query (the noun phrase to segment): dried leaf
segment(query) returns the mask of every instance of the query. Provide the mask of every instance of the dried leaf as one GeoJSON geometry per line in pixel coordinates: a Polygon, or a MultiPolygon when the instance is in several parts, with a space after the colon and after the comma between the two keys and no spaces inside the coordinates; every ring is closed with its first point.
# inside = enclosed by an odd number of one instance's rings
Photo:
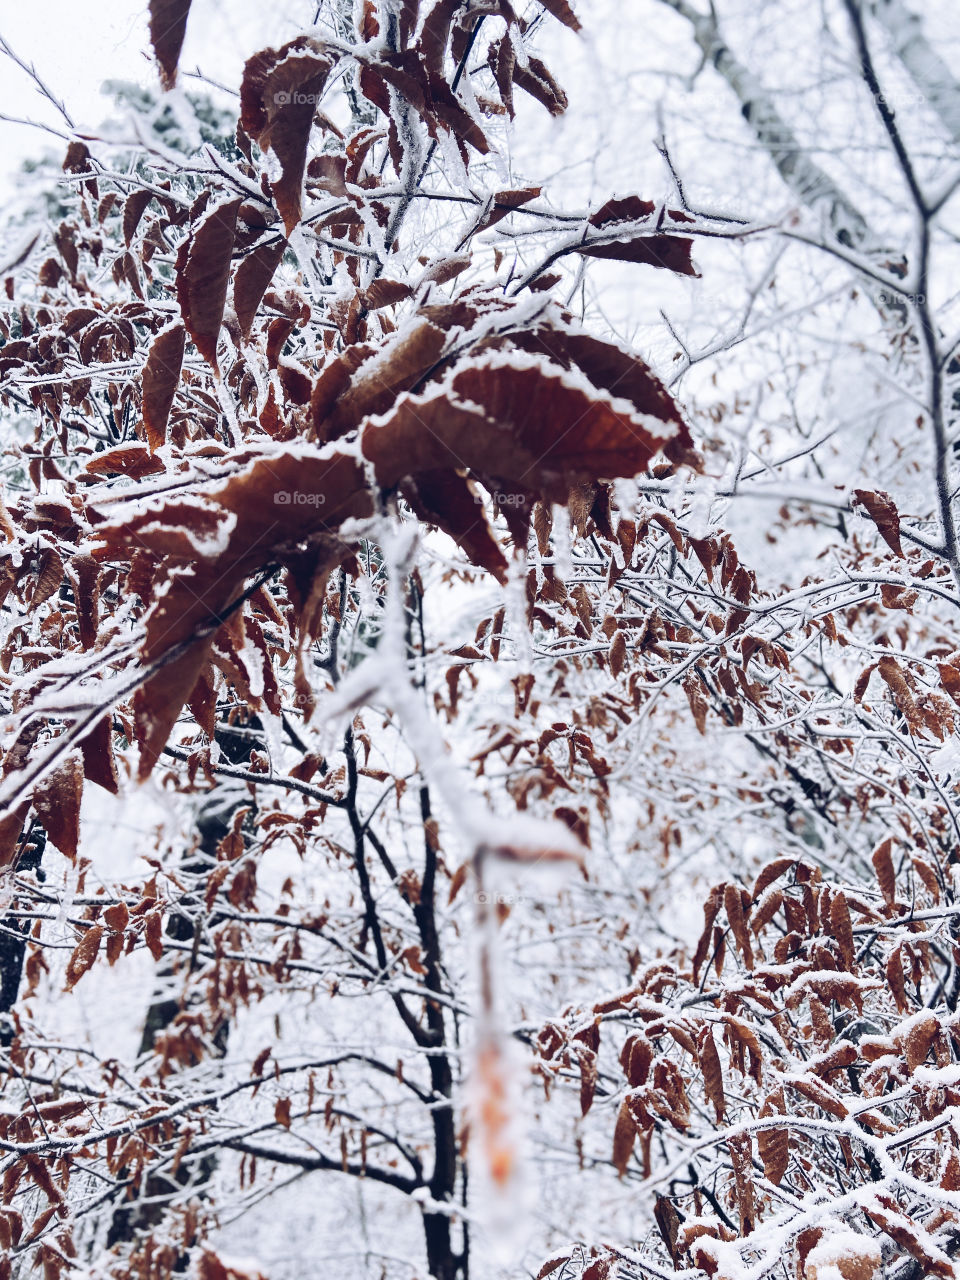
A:
{"type": "Polygon", "coordinates": [[[151,453],[165,443],[167,423],[180,377],[187,333],[181,324],[173,324],[160,332],[151,345],[142,375],[142,411],[145,430],[151,453]]]}
{"type": "Polygon", "coordinates": [[[150,0],[149,8],[150,20],[150,39],[159,67],[162,85],[165,90],[172,89],[176,81],[178,62],[184,39],[191,0],[150,0]]]}
{"type": "Polygon", "coordinates": [[[185,326],[194,344],[214,370],[218,371],[217,346],[226,300],[231,260],[236,237],[237,214],[243,199],[237,197],[215,206],[178,250],[176,265],[177,296],[185,326]]]}
{"type": "Polygon", "coordinates": [[[66,970],[66,989],[71,991],[81,977],[91,968],[98,954],[103,934],[102,926],[92,925],[84,934],[80,942],[71,954],[66,970]]]}
{"type": "Polygon", "coordinates": [[[900,536],[900,520],[896,505],[889,493],[882,491],[874,491],[854,489],[854,497],[856,504],[863,506],[884,540],[897,556],[903,558],[903,553],[900,536]]]}

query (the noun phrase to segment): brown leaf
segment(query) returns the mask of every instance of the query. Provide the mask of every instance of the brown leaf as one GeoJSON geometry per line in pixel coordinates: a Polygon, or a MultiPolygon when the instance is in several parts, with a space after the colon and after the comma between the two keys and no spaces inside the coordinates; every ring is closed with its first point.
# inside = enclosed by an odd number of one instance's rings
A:
{"type": "Polygon", "coordinates": [[[191,0],[150,0],[149,8],[150,20],[150,39],[159,67],[162,85],[165,90],[171,89],[176,81],[178,62],[184,39],[191,0]]]}
{"type": "Polygon", "coordinates": [[[289,1097],[278,1099],[275,1106],[275,1121],[289,1130],[291,1123],[291,1101],[289,1097]]]}
{"type": "Polygon", "coordinates": [[[234,307],[244,340],[248,339],[261,302],[286,249],[286,241],[278,236],[275,242],[260,245],[244,256],[234,274],[233,293],[234,307]]]}
{"type": "Polygon", "coordinates": [[[70,563],[70,570],[79,632],[82,648],[89,649],[95,644],[99,622],[100,578],[100,567],[92,556],[80,554],[73,557],[70,563]]]}
{"type": "Polygon", "coordinates": [[[151,453],[165,443],[167,423],[180,377],[187,333],[181,324],[176,323],[159,332],[151,345],[142,375],[142,416],[151,453]]]}
{"type": "Polygon", "coordinates": [[[884,540],[897,556],[903,558],[903,553],[900,536],[900,521],[897,508],[891,496],[886,491],[874,491],[854,489],[855,504],[863,506],[884,540]]]}
{"type": "Polygon", "coordinates": [[[851,972],[855,970],[855,959],[854,940],[848,903],[845,894],[840,892],[833,896],[830,904],[829,921],[829,931],[838,943],[844,967],[851,972]]]}
{"type": "Polygon", "coordinates": [[[735,884],[729,884],[725,887],[723,902],[730,927],[747,969],[753,969],[753,958],[749,932],[747,926],[740,889],[735,884]]]}
{"type": "Polygon", "coordinates": [[[618,630],[615,634],[610,646],[609,653],[610,670],[615,677],[621,674],[627,663],[627,652],[626,637],[624,631],[618,630]]]}
{"type": "Polygon", "coordinates": [[[871,855],[871,859],[884,900],[888,907],[894,905],[896,893],[895,874],[892,856],[892,838],[887,836],[877,847],[871,855]]]}
{"type": "Polygon", "coordinates": [[[652,234],[645,236],[627,237],[601,244],[593,243],[575,246],[572,250],[584,256],[647,265],[671,271],[676,274],[698,277],[698,273],[692,262],[692,240],[688,237],[681,237],[662,234],[652,234]]]}
{"type": "Polygon", "coordinates": [[[960,704],[960,669],[949,663],[943,663],[938,665],[942,686],[954,701],[960,704]]]}
{"type": "Polygon", "coordinates": [[[724,885],[717,885],[712,887],[704,904],[704,927],[697,944],[692,964],[694,981],[698,980],[699,972],[707,955],[712,935],[712,929],[720,908],[723,899],[724,885]]]}
{"type": "Polygon", "coordinates": [[[513,66],[512,79],[517,86],[538,100],[554,117],[564,113],[568,105],[568,100],[566,94],[540,59],[530,55],[526,66],[521,65],[518,60],[513,66]]]}
{"type": "Polygon", "coordinates": [[[465,477],[452,471],[427,471],[403,483],[400,490],[414,512],[424,523],[434,525],[449,535],[464,551],[473,564],[480,565],[502,582],[506,581],[508,565],[505,557],[493,534],[475,489],[465,477]]]}
{"type": "MultiPolygon", "coordinates": [[[[788,1166],[790,1146],[788,1128],[786,1124],[773,1128],[765,1128],[757,1132],[757,1144],[765,1175],[775,1185],[779,1185],[788,1166]]],[[[777,1089],[766,1098],[759,1112],[761,1119],[787,1112],[782,1089],[777,1089]]]]}
{"type": "Polygon", "coordinates": [[[881,677],[890,689],[894,702],[905,718],[912,732],[919,732],[924,727],[924,720],[918,708],[903,669],[894,657],[885,654],[877,663],[877,669],[881,677]]]}
{"type": "Polygon", "coordinates": [[[554,17],[574,31],[581,31],[581,25],[567,0],[541,0],[543,7],[554,17]]]}
{"type": "Polygon", "coordinates": [[[164,951],[162,939],[162,913],[159,909],[148,913],[144,918],[144,940],[154,960],[158,961],[162,958],[164,951]]]}
{"type": "Polygon", "coordinates": [[[129,910],[123,902],[118,902],[105,909],[103,915],[105,923],[115,932],[122,933],[125,929],[129,920],[129,910]]]}
{"type": "MultiPolygon", "coordinates": [[[[583,481],[632,476],[645,467],[660,447],[681,438],[680,428],[653,434],[641,417],[619,413],[601,396],[592,396],[587,388],[569,385],[546,361],[518,368],[503,357],[480,357],[449,375],[443,391],[401,396],[391,417],[367,427],[362,440],[363,453],[374,465],[380,486],[392,489],[404,476],[430,469],[469,467],[493,493],[510,487],[502,483],[512,477],[522,479],[524,488],[552,501],[565,503],[571,488],[583,481]]],[[[531,513],[516,495],[513,511],[504,510],[505,517],[525,529],[531,513]]]]}
{"type": "Polygon", "coordinates": [[[86,471],[94,475],[125,475],[133,479],[140,479],[148,475],[162,473],[165,469],[164,463],[159,459],[153,458],[149,450],[140,444],[122,445],[95,455],[86,465],[86,471]]]}
{"type": "Polygon", "coordinates": [[[464,241],[472,235],[489,228],[502,220],[524,204],[540,195],[542,189],[539,185],[520,189],[507,189],[496,192],[490,197],[488,205],[484,212],[473,226],[464,241]]]}
{"type": "Polygon", "coordinates": [[[33,802],[37,816],[54,845],[72,861],[76,858],[79,838],[80,807],[84,776],[80,756],[73,754],[38,783],[33,793],[33,802]]]}
{"type": "Polygon", "coordinates": [[[683,685],[698,732],[702,735],[706,735],[706,717],[710,706],[703,687],[703,683],[697,675],[691,675],[684,680],[683,685]]]}
{"type": "Polygon", "coordinates": [[[185,326],[200,353],[217,372],[217,346],[226,300],[232,253],[235,245],[237,214],[243,199],[237,197],[214,207],[190,236],[179,247],[176,263],[177,296],[185,326]]]}
{"type": "Polygon", "coordinates": [[[124,203],[122,219],[122,229],[125,242],[129,249],[135,235],[143,214],[153,196],[153,192],[143,189],[132,191],[124,203]]]}
{"type": "Polygon", "coordinates": [[[703,1075],[705,1093],[715,1110],[717,1122],[722,1122],[725,1114],[725,1097],[722,1068],[717,1048],[710,1028],[706,1026],[700,1036],[699,1051],[700,1063],[703,1075]]]}
{"type": "Polygon", "coordinates": [[[362,294],[362,301],[368,310],[375,310],[398,303],[410,297],[413,291],[411,286],[404,282],[382,277],[372,283],[362,294]]]}
{"type": "Polygon", "coordinates": [[[80,942],[71,954],[66,970],[66,989],[71,990],[79,980],[92,966],[98,954],[103,934],[103,926],[93,925],[85,933],[80,942]]]}
{"type": "Polygon", "coordinates": [[[111,721],[110,716],[106,715],[96,722],[94,727],[80,742],[84,778],[104,788],[112,794],[118,794],[119,786],[116,764],[113,753],[111,721]]]}
{"type": "Polygon", "coordinates": [[[621,1104],[616,1121],[613,1143],[612,1161],[621,1179],[625,1172],[633,1150],[637,1131],[637,1126],[626,1098],[621,1104]]]}
{"type": "Polygon", "coordinates": [[[321,92],[333,65],[330,59],[320,54],[320,46],[306,37],[300,37],[275,50],[264,50],[250,58],[245,65],[241,88],[241,124],[246,133],[264,149],[272,149],[281,165],[281,177],[272,184],[274,198],[288,237],[299,223],[307,147],[321,92]]]}
{"type": "Polygon", "coordinates": [[[58,591],[62,583],[64,569],[63,562],[57,550],[52,547],[46,547],[41,553],[37,571],[37,580],[30,600],[31,608],[34,609],[58,591]]]}

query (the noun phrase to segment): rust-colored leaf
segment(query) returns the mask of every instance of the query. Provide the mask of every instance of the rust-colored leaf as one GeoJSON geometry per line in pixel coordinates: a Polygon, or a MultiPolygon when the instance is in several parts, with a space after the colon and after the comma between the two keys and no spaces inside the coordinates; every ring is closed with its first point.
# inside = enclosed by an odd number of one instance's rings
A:
{"type": "Polygon", "coordinates": [[[890,494],[884,491],[872,491],[861,489],[854,489],[855,502],[866,510],[867,514],[876,526],[883,539],[896,555],[902,558],[903,554],[900,535],[900,520],[896,505],[890,494]]]}
{"type": "Polygon", "coordinates": [[[197,350],[217,372],[217,346],[226,300],[232,252],[235,244],[237,215],[242,199],[237,197],[215,206],[178,250],[176,264],[177,296],[185,326],[197,350]]]}
{"type": "Polygon", "coordinates": [[[626,1098],[621,1104],[617,1117],[614,1134],[612,1156],[612,1161],[620,1177],[623,1177],[633,1151],[637,1130],[637,1126],[626,1098]]]}
{"type": "Polygon", "coordinates": [[[170,90],[176,81],[178,63],[184,39],[191,0],[150,0],[149,8],[150,22],[150,40],[159,68],[163,89],[170,90]]]}
{"type": "MultiPolygon", "coordinates": [[[[788,1127],[784,1124],[774,1127],[760,1129],[757,1133],[757,1144],[765,1175],[774,1185],[779,1185],[788,1166],[790,1150],[789,1133],[788,1127]]],[[[761,1119],[786,1113],[785,1101],[782,1089],[777,1089],[766,1097],[759,1113],[761,1119]]]]}
{"type": "Polygon", "coordinates": [[[850,971],[855,971],[855,955],[853,931],[847,898],[843,892],[838,892],[833,897],[830,904],[829,921],[829,929],[839,947],[844,968],[850,971]]]}
{"type": "Polygon", "coordinates": [[[84,778],[104,788],[112,794],[117,794],[119,789],[119,781],[113,752],[111,720],[109,715],[105,715],[95,724],[93,728],[80,742],[84,778]]]}
{"type": "Polygon", "coordinates": [[[324,85],[332,67],[332,61],[320,53],[321,46],[305,37],[299,37],[278,49],[261,51],[246,62],[241,88],[241,124],[246,133],[264,149],[272,149],[280,164],[282,174],[272,185],[274,198],[288,237],[300,221],[303,182],[310,131],[324,85]]]}
{"type": "Polygon", "coordinates": [[[894,905],[896,893],[895,873],[892,855],[893,842],[891,837],[886,837],[876,848],[871,856],[871,859],[884,900],[888,907],[894,905]]]}
{"type": "Polygon", "coordinates": [[[84,776],[80,756],[73,754],[38,783],[34,790],[33,801],[37,816],[54,845],[71,861],[76,858],[79,838],[80,808],[84,776]]]}
{"type": "Polygon", "coordinates": [[[159,332],[151,345],[142,374],[142,411],[144,426],[151,453],[165,442],[167,423],[180,377],[187,333],[182,324],[176,323],[159,332]]]}
{"type": "Polygon", "coordinates": [[[721,1063],[711,1028],[705,1027],[701,1035],[699,1049],[700,1064],[702,1069],[705,1093],[715,1110],[717,1122],[723,1122],[726,1104],[721,1063]]]}
{"type": "Polygon", "coordinates": [[[81,977],[91,968],[99,951],[103,934],[102,926],[92,925],[84,934],[80,942],[71,954],[66,970],[66,989],[71,991],[81,977]]]}
{"type": "Polygon", "coordinates": [[[255,248],[243,257],[234,275],[233,294],[234,307],[244,340],[249,337],[257,312],[284,253],[286,241],[278,237],[273,243],[268,242],[255,248]]]}

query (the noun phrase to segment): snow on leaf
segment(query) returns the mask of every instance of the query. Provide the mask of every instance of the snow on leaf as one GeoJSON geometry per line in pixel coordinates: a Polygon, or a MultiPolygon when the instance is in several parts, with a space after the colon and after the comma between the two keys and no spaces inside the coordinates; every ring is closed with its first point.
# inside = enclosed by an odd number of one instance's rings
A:
{"type": "Polygon", "coordinates": [[[288,237],[300,221],[303,182],[310,131],[324,85],[333,67],[331,59],[320,52],[323,47],[303,36],[279,48],[264,50],[250,58],[245,65],[241,89],[241,124],[246,133],[265,150],[272,149],[280,164],[282,176],[271,184],[275,202],[288,237]]]}

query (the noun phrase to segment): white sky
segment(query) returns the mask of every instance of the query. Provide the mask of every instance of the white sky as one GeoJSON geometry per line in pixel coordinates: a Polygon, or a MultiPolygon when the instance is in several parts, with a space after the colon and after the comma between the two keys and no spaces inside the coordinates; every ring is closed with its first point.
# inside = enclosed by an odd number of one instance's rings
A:
{"type": "MultiPolygon", "coordinates": [[[[143,52],[147,45],[146,7],[130,4],[128,0],[42,0],[38,3],[4,0],[0,7],[0,33],[19,57],[35,65],[40,76],[63,101],[79,127],[93,130],[106,114],[110,103],[100,92],[102,82],[114,77],[146,83],[156,77],[143,52]]],[[[65,124],[55,107],[45,101],[28,75],[5,59],[0,80],[0,116],[28,119],[63,130],[65,124]]],[[[0,120],[0,176],[6,185],[23,160],[50,146],[59,151],[62,143],[36,129],[0,120]]]]}

